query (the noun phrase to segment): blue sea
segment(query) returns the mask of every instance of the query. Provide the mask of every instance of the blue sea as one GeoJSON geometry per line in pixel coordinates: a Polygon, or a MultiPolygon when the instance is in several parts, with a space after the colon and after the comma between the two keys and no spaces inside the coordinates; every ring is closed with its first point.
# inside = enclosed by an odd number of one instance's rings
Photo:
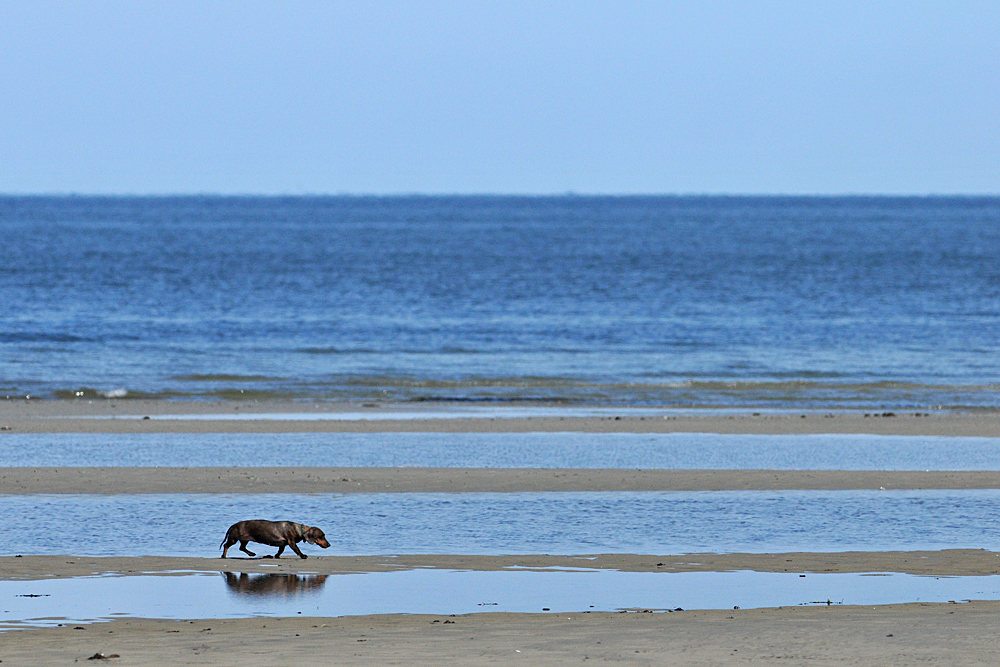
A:
{"type": "Polygon", "coordinates": [[[637,407],[822,409],[829,408],[905,408],[996,409],[1000,402],[1000,198],[782,197],[110,197],[0,197],[0,397],[154,397],[195,400],[268,398],[397,403],[428,401],[637,407]]]}

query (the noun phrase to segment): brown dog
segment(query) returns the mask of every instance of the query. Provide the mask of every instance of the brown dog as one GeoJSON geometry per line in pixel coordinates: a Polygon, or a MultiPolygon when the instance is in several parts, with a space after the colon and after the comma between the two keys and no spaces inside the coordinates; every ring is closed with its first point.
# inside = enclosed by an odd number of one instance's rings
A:
{"type": "Polygon", "coordinates": [[[239,549],[252,557],[257,555],[246,548],[248,541],[279,547],[273,558],[279,558],[285,547],[289,546],[302,560],[308,557],[299,550],[296,544],[303,540],[311,544],[316,544],[327,549],[330,545],[321,529],[287,521],[257,520],[241,521],[231,526],[220,546],[223,550],[222,559],[226,558],[228,548],[240,541],[239,549]]]}

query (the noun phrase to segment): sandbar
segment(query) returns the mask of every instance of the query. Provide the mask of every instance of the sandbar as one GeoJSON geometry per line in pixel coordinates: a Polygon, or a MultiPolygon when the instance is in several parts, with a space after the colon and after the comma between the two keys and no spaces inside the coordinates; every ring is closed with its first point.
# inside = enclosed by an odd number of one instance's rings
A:
{"type": "Polygon", "coordinates": [[[269,493],[406,493],[657,491],[771,490],[906,490],[929,489],[1000,489],[1000,471],[894,471],[607,469],[469,468],[382,467],[378,468],[298,467],[0,467],[0,494],[139,494],[206,493],[250,494],[269,493]]]}
{"type": "Polygon", "coordinates": [[[514,555],[421,555],[311,556],[307,559],[292,557],[273,559],[238,556],[205,558],[158,556],[114,557],[91,557],[67,555],[0,556],[0,580],[26,580],[101,575],[157,574],[172,575],[196,572],[298,573],[325,574],[396,571],[426,568],[452,570],[494,571],[510,568],[531,569],[570,568],[609,569],[628,572],[715,572],[738,571],[815,573],[853,573],[888,572],[928,576],[980,576],[1000,574],[1000,553],[977,549],[954,549],[937,551],[856,551],[821,553],[801,552],[765,554],[757,553],[623,554],[548,555],[544,554],[514,555]]]}
{"type": "MultiPolygon", "coordinates": [[[[0,399],[0,433],[211,433],[470,432],[523,433],[527,432],[654,433],[801,434],[825,433],[892,435],[926,435],[1000,437],[1000,410],[985,410],[961,412],[945,410],[851,410],[758,412],[753,409],[717,411],[663,407],[661,415],[652,407],[639,416],[627,408],[602,408],[602,416],[557,416],[561,406],[547,406],[554,416],[524,417],[457,417],[421,418],[430,411],[440,414],[460,411],[462,406],[421,404],[417,407],[398,404],[354,404],[319,402],[116,400],[44,400],[0,399]],[[365,418],[332,418],[347,413],[365,418]],[[240,417],[213,420],[212,416],[240,417]]],[[[497,416],[517,406],[496,407],[497,416]]]]}

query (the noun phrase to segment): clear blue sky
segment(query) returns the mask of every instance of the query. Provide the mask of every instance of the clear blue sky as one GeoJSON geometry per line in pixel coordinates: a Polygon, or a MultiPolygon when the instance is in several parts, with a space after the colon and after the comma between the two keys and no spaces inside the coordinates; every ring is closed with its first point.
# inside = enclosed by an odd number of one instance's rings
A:
{"type": "Polygon", "coordinates": [[[0,10],[0,193],[561,193],[1000,193],[1000,3],[907,1],[769,2],[543,2],[235,2],[180,0],[157,2],[58,2],[10,0],[0,10]]]}

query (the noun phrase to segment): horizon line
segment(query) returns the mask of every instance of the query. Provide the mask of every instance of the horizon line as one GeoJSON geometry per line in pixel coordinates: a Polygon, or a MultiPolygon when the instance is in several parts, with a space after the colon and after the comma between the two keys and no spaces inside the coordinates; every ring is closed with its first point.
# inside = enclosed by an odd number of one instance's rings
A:
{"type": "Polygon", "coordinates": [[[223,198],[431,198],[445,197],[488,198],[648,198],[652,197],[673,198],[915,198],[1000,198],[1000,192],[994,193],[957,192],[951,193],[833,192],[798,193],[764,192],[584,192],[569,191],[538,193],[501,192],[435,192],[405,191],[380,193],[374,192],[302,192],[298,193],[194,191],[184,192],[52,192],[0,192],[0,198],[185,198],[190,197],[223,198]]]}

